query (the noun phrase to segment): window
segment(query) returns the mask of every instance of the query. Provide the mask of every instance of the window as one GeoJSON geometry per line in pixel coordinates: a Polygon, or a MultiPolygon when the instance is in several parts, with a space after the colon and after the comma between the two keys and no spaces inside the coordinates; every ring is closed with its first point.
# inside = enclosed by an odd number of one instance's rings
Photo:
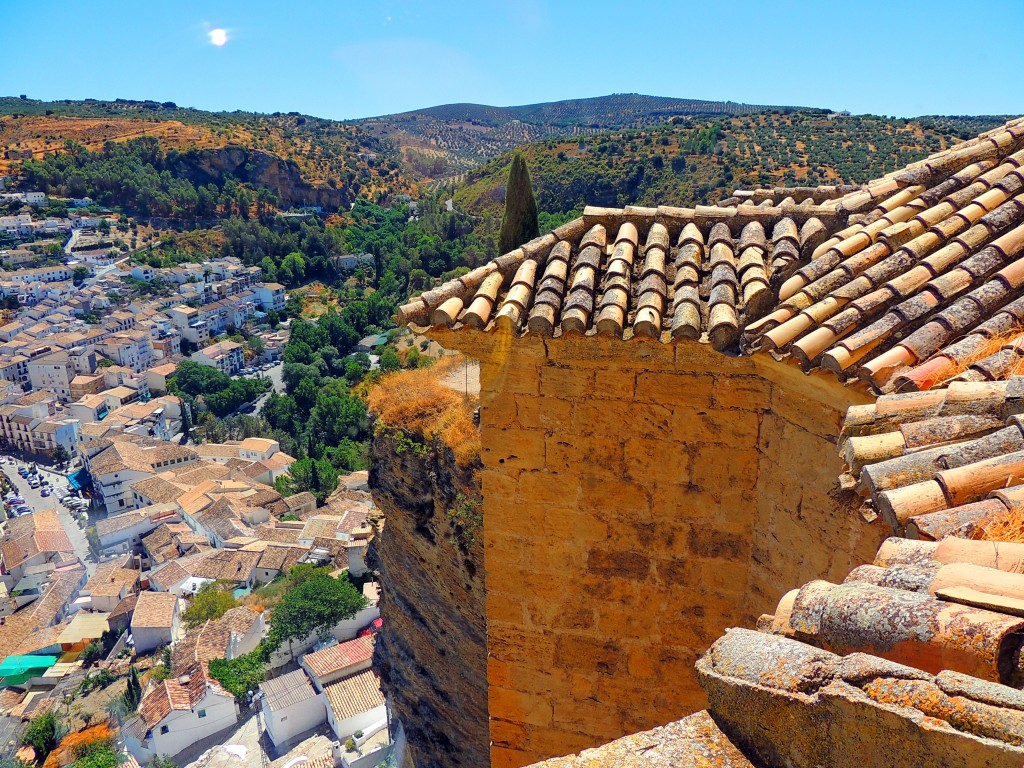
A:
{"type": "Polygon", "coordinates": [[[280,718],[280,722],[283,722],[287,720],[287,716],[283,716],[280,718]]]}
{"type": "Polygon", "coordinates": [[[162,725],[160,729],[160,733],[162,734],[166,734],[170,731],[167,725],[162,725]]]}
{"type": "Polygon", "coordinates": [[[208,715],[205,709],[199,709],[197,713],[199,718],[204,718],[208,715]]]}

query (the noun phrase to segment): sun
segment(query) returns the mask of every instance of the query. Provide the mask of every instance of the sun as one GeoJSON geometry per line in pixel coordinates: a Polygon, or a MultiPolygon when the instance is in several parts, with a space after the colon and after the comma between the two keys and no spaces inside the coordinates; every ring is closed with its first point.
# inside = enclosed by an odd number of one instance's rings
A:
{"type": "Polygon", "coordinates": [[[210,43],[215,46],[220,47],[224,46],[228,40],[228,34],[226,30],[222,28],[216,28],[208,30],[208,35],[210,43]]]}

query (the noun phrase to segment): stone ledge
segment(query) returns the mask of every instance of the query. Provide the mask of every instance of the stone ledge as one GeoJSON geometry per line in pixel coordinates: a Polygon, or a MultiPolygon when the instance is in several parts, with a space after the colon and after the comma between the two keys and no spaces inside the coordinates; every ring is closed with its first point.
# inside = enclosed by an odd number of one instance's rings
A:
{"type": "Polygon", "coordinates": [[[597,748],[589,749],[573,756],[557,758],[535,764],[534,768],[753,768],[753,766],[721,731],[707,711],[700,711],[684,719],[668,725],[622,738],[597,748]]]}

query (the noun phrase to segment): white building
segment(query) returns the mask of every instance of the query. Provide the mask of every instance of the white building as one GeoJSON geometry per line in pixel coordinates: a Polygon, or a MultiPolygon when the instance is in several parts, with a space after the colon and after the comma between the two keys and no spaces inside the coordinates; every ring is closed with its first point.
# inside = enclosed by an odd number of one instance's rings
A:
{"type": "Polygon", "coordinates": [[[144,764],[158,754],[173,757],[189,746],[232,726],[238,721],[239,709],[234,697],[205,673],[202,663],[195,663],[185,675],[162,681],[145,695],[140,704],[138,714],[126,722],[122,730],[127,749],[140,764],[144,764]]]}
{"type": "Polygon", "coordinates": [[[227,340],[206,347],[197,351],[190,356],[192,360],[201,364],[216,368],[227,375],[234,375],[242,368],[244,361],[243,348],[241,344],[227,340]]]}
{"type": "Polygon", "coordinates": [[[286,298],[286,293],[283,285],[276,283],[262,283],[253,287],[253,291],[263,310],[268,311],[272,309],[279,312],[285,308],[286,298]]]}
{"type": "Polygon", "coordinates": [[[367,669],[328,684],[324,686],[322,695],[327,704],[327,720],[339,740],[344,742],[358,732],[369,733],[378,731],[387,726],[387,712],[385,699],[380,689],[380,681],[373,669],[367,669]]]}
{"type": "Polygon", "coordinates": [[[313,688],[304,670],[296,670],[260,684],[260,689],[262,696],[261,704],[264,725],[267,734],[278,749],[290,742],[300,735],[325,722],[327,716],[324,702],[313,688]]]}
{"type": "Polygon", "coordinates": [[[131,630],[137,652],[142,653],[153,650],[162,645],[171,645],[180,636],[180,602],[177,595],[167,592],[144,591],[139,596],[131,622],[131,630]]]}

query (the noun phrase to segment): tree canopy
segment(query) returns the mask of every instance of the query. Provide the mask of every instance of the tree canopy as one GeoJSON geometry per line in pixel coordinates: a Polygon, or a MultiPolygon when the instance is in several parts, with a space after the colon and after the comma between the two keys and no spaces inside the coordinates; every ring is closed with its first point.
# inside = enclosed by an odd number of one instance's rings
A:
{"type": "Polygon", "coordinates": [[[352,617],[367,604],[367,600],[346,577],[333,578],[321,571],[309,576],[285,593],[280,604],[273,610],[268,641],[272,647],[277,647],[290,640],[303,640],[313,633],[325,633],[341,621],[352,617]]]}
{"type": "Polygon", "coordinates": [[[209,620],[217,619],[237,604],[231,592],[215,582],[207,582],[202,585],[181,617],[187,628],[192,628],[209,620]]]}

